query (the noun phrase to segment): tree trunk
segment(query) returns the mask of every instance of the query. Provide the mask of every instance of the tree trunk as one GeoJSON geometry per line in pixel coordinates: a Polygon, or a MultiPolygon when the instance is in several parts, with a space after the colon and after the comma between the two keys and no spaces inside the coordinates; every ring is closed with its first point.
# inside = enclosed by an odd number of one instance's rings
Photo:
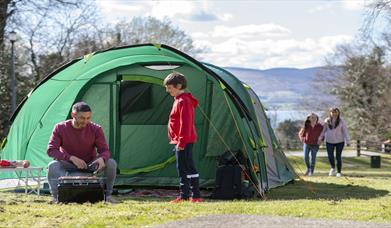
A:
{"type": "Polygon", "coordinates": [[[7,75],[7,67],[8,65],[6,61],[7,60],[5,50],[5,41],[4,37],[7,20],[8,16],[7,11],[11,0],[0,0],[0,83],[0,114],[1,112],[0,121],[0,141],[7,134],[8,128],[9,108],[8,101],[9,95],[7,90],[8,88],[8,83],[9,79],[7,75]]]}
{"type": "Polygon", "coordinates": [[[3,51],[4,47],[4,35],[7,19],[7,12],[8,6],[11,0],[0,0],[0,50],[3,51]]]}

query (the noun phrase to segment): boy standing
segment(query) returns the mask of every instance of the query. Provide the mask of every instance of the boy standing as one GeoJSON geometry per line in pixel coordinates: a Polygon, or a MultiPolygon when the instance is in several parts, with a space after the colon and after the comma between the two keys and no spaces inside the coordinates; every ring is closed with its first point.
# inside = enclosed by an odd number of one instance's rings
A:
{"type": "Polygon", "coordinates": [[[184,91],[187,84],[186,78],[181,74],[177,72],[173,72],[165,78],[164,83],[167,92],[174,97],[174,103],[170,115],[168,125],[168,135],[170,139],[170,144],[175,144],[176,164],[180,180],[180,196],[170,202],[173,203],[177,203],[189,200],[190,198],[190,202],[201,202],[204,200],[200,197],[199,182],[199,175],[194,165],[192,157],[192,149],[197,137],[196,134],[196,130],[194,124],[194,110],[198,104],[198,101],[191,95],[193,94],[184,91]],[[193,194],[191,199],[190,197],[190,188],[193,194]]]}

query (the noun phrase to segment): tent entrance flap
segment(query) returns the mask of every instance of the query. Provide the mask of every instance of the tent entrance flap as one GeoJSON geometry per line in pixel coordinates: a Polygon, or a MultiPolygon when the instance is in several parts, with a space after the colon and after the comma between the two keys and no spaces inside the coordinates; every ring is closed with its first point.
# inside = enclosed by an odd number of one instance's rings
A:
{"type": "Polygon", "coordinates": [[[169,94],[167,94],[164,88],[162,79],[150,76],[143,76],[123,75],[119,88],[119,105],[118,109],[119,113],[120,143],[119,162],[120,174],[133,175],[140,173],[148,173],[145,175],[153,175],[153,171],[165,172],[166,169],[176,171],[169,168],[175,159],[174,154],[170,153],[172,146],[168,144],[167,133],[167,124],[173,101],[169,94]]]}

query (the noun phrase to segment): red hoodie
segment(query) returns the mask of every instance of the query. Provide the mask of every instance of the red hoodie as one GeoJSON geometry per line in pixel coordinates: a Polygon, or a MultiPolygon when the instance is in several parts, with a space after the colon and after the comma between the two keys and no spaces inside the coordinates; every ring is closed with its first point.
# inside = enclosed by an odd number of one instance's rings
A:
{"type": "Polygon", "coordinates": [[[170,144],[177,144],[179,148],[183,148],[189,143],[195,143],[197,138],[196,131],[194,124],[194,111],[198,103],[197,99],[193,97],[191,93],[183,93],[177,96],[176,95],[170,115],[168,125],[168,135],[170,139],[170,144]]]}

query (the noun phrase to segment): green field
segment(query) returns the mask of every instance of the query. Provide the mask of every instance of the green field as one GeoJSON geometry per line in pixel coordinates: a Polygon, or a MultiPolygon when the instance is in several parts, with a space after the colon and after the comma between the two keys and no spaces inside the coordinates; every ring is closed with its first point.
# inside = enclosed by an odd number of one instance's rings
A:
{"type": "MultiPolygon", "coordinates": [[[[344,158],[343,177],[339,178],[327,176],[329,168],[325,157],[318,158],[318,162],[315,176],[305,177],[301,180],[297,180],[293,183],[270,191],[266,200],[245,200],[225,201],[207,200],[203,203],[195,204],[188,203],[174,204],[168,203],[171,198],[138,197],[124,196],[117,197],[122,203],[114,205],[108,205],[103,203],[93,204],[75,204],[61,205],[51,204],[49,195],[41,196],[27,195],[4,190],[0,192],[0,227],[46,227],[59,226],[63,227],[86,226],[90,227],[115,226],[135,226],[139,227],[189,218],[196,216],[216,214],[249,214],[290,216],[311,218],[342,219],[387,223],[391,223],[391,157],[382,155],[382,169],[370,169],[369,157],[351,158],[344,158]]],[[[305,170],[301,157],[292,157],[288,157],[299,174],[305,170]]]]}

